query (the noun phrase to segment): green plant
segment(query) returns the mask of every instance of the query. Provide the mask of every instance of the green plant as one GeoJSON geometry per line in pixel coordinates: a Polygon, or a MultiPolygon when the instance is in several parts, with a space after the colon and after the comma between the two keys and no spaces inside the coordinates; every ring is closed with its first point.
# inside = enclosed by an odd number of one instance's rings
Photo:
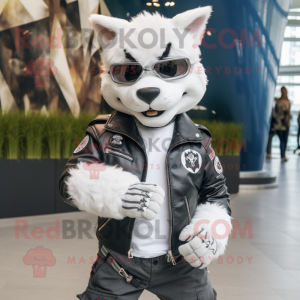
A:
{"type": "Polygon", "coordinates": [[[77,145],[78,141],[85,136],[85,131],[89,123],[96,115],[96,113],[82,113],[77,119],[70,113],[61,113],[63,112],[50,113],[49,116],[37,113],[30,113],[26,115],[20,111],[18,112],[0,113],[0,159],[34,159],[49,158],[54,159],[65,158],[69,158],[72,154],[77,145]]]}
{"type": "Polygon", "coordinates": [[[48,145],[47,149],[49,152],[49,158],[52,159],[57,159],[61,158],[62,133],[63,129],[64,131],[64,126],[67,125],[64,121],[68,118],[64,118],[58,113],[54,113],[56,114],[50,114],[47,120],[45,128],[46,138],[46,142],[48,145]]]}
{"type": "Polygon", "coordinates": [[[4,152],[5,152],[8,159],[16,159],[19,157],[20,153],[20,149],[19,149],[21,145],[20,141],[21,135],[21,127],[24,120],[24,115],[19,115],[18,113],[14,112],[12,113],[8,114],[3,118],[7,120],[3,122],[6,123],[6,131],[4,135],[4,152]]]}
{"type": "Polygon", "coordinates": [[[0,158],[2,158],[6,157],[5,147],[6,139],[7,130],[8,124],[8,118],[4,118],[3,119],[2,114],[0,114],[0,158]]]}
{"type": "MultiPolygon", "coordinates": [[[[22,112],[11,112],[3,114],[0,110],[0,159],[34,159],[49,158],[53,159],[68,158],[71,156],[79,141],[86,135],[85,131],[89,123],[97,114],[95,113],[82,113],[77,119],[70,113],[61,113],[63,112],[50,113],[49,116],[37,113],[30,113],[26,115],[22,112]]],[[[212,134],[213,140],[212,145],[217,155],[239,155],[241,142],[242,126],[238,124],[215,121],[198,120],[194,120],[195,123],[203,125],[209,129],[212,134]]]]}
{"type": "Polygon", "coordinates": [[[226,155],[240,155],[240,150],[242,139],[242,125],[231,122],[212,121],[204,120],[193,120],[196,124],[200,124],[204,126],[211,132],[212,136],[212,147],[215,151],[217,156],[226,155]]]}
{"type": "Polygon", "coordinates": [[[31,159],[41,159],[43,156],[43,139],[45,132],[45,125],[46,119],[44,115],[38,114],[30,114],[25,117],[22,128],[22,135],[21,133],[23,144],[22,142],[23,148],[24,158],[31,159]]]}

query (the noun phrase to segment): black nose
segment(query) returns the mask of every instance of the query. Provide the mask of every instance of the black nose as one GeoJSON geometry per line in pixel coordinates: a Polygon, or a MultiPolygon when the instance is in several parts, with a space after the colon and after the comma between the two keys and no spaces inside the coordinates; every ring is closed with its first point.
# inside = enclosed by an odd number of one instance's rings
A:
{"type": "Polygon", "coordinates": [[[138,98],[139,98],[143,101],[150,105],[153,100],[160,94],[160,90],[159,88],[151,87],[146,87],[148,88],[144,88],[137,90],[137,94],[138,98]]]}

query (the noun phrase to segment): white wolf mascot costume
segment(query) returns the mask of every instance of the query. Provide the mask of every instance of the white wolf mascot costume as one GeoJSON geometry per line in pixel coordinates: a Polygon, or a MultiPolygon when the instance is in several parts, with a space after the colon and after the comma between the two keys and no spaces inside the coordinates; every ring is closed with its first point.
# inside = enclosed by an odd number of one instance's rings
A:
{"type": "Polygon", "coordinates": [[[156,13],[144,12],[130,21],[99,15],[92,15],[90,19],[102,48],[102,62],[107,71],[102,74],[102,93],[108,104],[116,110],[112,115],[96,117],[88,126],[85,137],[68,162],[60,180],[60,193],[66,202],[88,212],[98,216],[97,237],[99,241],[98,257],[92,268],[89,284],[85,292],[77,296],[81,300],[116,299],[138,299],[145,288],[163,300],[196,299],[207,300],[216,299],[216,293],[211,286],[207,269],[212,260],[224,254],[231,228],[229,198],[220,161],[211,147],[211,134],[205,127],[193,123],[185,112],[193,108],[201,99],[206,91],[207,78],[200,60],[200,45],[212,7],[202,7],[179,14],[172,19],[168,19],[156,13]]]}

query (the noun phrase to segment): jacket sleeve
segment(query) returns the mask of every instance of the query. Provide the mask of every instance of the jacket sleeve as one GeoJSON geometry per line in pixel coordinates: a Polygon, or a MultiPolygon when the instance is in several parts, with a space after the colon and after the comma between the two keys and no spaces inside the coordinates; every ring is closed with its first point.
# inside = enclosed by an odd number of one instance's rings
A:
{"type": "Polygon", "coordinates": [[[85,138],[88,142],[83,148],[82,150],[77,152],[77,148],[84,145],[83,140],[74,151],[72,155],[68,161],[64,169],[59,181],[59,190],[60,194],[65,202],[70,205],[76,207],[72,201],[72,199],[67,191],[67,183],[70,176],[70,170],[76,168],[81,163],[90,162],[94,161],[103,162],[103,158],[101,154],[96,140],[93,135],[88,132],[85,138]]]}
{"type": "Polygon", "coordinates": [[[198,205],[190,224],[185,227],[182,231],[179,238],[180,240],[185,241],[186,237],[194,234],[199,231],[200,226],[204,223],[208,225],[208,229],[217,242],[217,250],[215,256],[215,258],[225,253],[228,240],[232,227],[231,220],[231,210],[229,204],[229,196],[225,182],[225,178],[223,174],[223,170],[218,158],[215,154],[214,150],[211,147],[211,137],[210,133],[203,125],[200,131],[203,138],[204,151],[202,167],[204,171],[203,180],[200,188],[199,189],[199,194],[198,205]],[[213,225],[219,224],[217,227],[213,225]]]}
{"type": "Polygon", "coordinates": [[[227,188],[226,184],[226,180],[224,176],[222,166],[219,159],[215,154],[214,150],[211,147],[211,141],[206,149],[205,160],[203,167],[204,171],[204,176],[202,184],[200,188],[199,200],[200,204],[210,203],[211,204],[216,204],[223,207],[227,210],[228,215],[231,215],[230,202],[229,194],[227,188]]]}
{"type": "Polygon", "coordinates": [[[124,217],[120,212],[122,204],[122,197],[126,192],[129,186],[140,181],[134,174],[124,171],[119,167],[106,165],[103,160],[105,154],[100,151],[104,147],[100,147],[99,140],[101,140],[99,136],[95,136],[94,131],[90,126],[87,131],[87,135],[80,145],[76,148],[73,154],[67,163],[59,182],[59,187],[60,193],[65,202],[81,210],[106,218],[122,219],[124,217]]]}

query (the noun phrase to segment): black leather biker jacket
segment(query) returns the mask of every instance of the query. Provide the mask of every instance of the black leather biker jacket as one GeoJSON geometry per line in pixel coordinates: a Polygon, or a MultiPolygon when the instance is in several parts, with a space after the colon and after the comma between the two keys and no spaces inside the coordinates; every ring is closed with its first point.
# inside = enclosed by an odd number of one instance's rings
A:
{"type": "MultiPolygon", "coordinates": [[[[199,204],[203,204],[208,202],[223,205],[231,215],[229,204],[229,196],[222,170],[215,167],[217,160],[211,147],[211,133],[203,126],[192,123],[194,122],[184,113],[176,116],[173,137],[166,156],[167,179],[169,192],[164,199],[169,202],[170,212],[170,229],[169,255],[179,256],[178,247],[183,243],[178,238],[180,233],[185,226],[189,224],[199,204]],[[195,155],[196,151],[201,156],[195,155]]],[[[69,175],[68,170],[75,167],[80,161],[97,160],[111,166],[118,165],[135,175],[142,181],[146,181],[147,173],[147,156],[143,141],[138,131],[134,118],[124,113],[115,112],[111,115],[99,116],[90,123],[86,131],[89,136],[89,145],[82,151],[72,155],[65,167],[59,183],[60,193],[66,203],[72,205],[67,192],[65,182],[69,175]],[[111,141],[117,135],[121,135],[123,145],[118,144],[118,138],[115,146],[111,141]]],[[[132,235],[135,219],[127,217],[121,220],[98,217],[97,237],[100,243],[117,252],[126,255],[130,252],[132,235]]]]}

